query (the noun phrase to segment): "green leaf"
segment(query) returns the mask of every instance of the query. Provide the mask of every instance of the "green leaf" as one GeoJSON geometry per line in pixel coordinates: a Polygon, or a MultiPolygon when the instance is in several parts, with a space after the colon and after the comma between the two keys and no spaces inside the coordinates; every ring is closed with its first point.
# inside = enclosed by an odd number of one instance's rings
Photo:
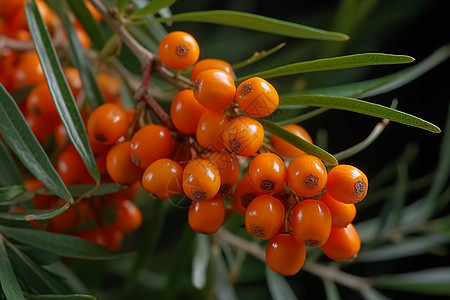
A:
{"type": "Polygon", "coordinates": [[[266,79],[276,77],[322,71],[336,70],[361,67],[376,65],[383,65],[408,63],[414,61],[414,58],[404,55],[397,55],[378,53],[361,53],[363,54],[358,54],[336,57],[319,59],[308,61],[289,64],[276,68],[255,73],[242,77],[236,79],[236,82],[240,82],[252,77],[258,76],[266,79]]]}
{"type": "Polygon", "coordinates": [[[341,298],[336,283],[331,279],[326,278],[322,278],[323,283],[325,288],[326,298],[326,299],[331,300],[340,300],[341,298]]]}
{"type": "MultiPolygon", "coordinates": [[[[0,139],[0,185],[6,186],[23,184],[23,180],[21,176],[20,172],[14,160],[2,139],[0,139]]],[[[4,96],[0,96],[0,100],[1,98],[4,96]]],[[[0,129],[1,132],[1,126],[0,129]]]]}
{"type": "Polygon", "coordinates": [[[0,234],[0,284],[5,295],[7,299],[11,299],[18,300],[25,299],[22,291],[17,279],[10,261],[8,257],[3,239],[3,238],[0,234]]]}
{"type": "Polygon", "coordinates": [[[214,288],[217,300],[229,300],[238,299],[235,291],[233,286],[230,282],[228,276],[228,271],[226,263],[222,254],[221,249],[217,244],[212,244],[212,262],[214,278],[214,288]]]}
{"type": "Polygon", "coordinates": [[[309,154],[313,155],[319,158],[325,162],[331,165],[337,165],[338,161],[330,154],[324,150],[317,146],[313,144],[308,142],[294,134],[286,130],[280,126],[268,120],[264,119],[263,118],[262,123],[264,129],[281,138],[287,142],[304,151],[309,154]]]}
{"type": "Polygon", "coordinates": [[[406,273],[389,275],[385,275],[373,278],[371,281],[376,287],[395,290],[404,291],[411,293],[415,293],[429,295],[446,296],[450,296],[450,267],[441,267],[437,268],[427,269],[415,272],[406,273]]]}
{"type": "MultiPolygon", "coordinates": [[[[94,196],[100,196],[109,194],[117,192],[125,188],[126,186],[115,183],[103,183],[99,185],[87,184],[81,184],[71,185],[67,186],[67,188],[73,197],[94,196]]],[[[51,191],[39,191],[39,195],[52,195],[51,191]]]]}
{"type": "Polygon", "coordinates": [[[98,183],[100,179],[94,156],[92,152],[81,116],[64,75],[54,47],[48,31],[44,22],[34,1],[29,1],[25,8],[28,26],[46,78],[53,100],[70,139],[72,143],[79,153],[89,172],[96,182],[98,183]]]}
{"type": "Polygon", "coordinates": [[[297,95],[299,96],[284,97],[280,99],[280,108],[284,106],[299,105],[305,105],[345,110],[359,113],[375,117],[383,118],[403,124],[420,128],[436,133],[442,132],[438,127],[431,123],[409,114],[390,108],[384,106],[353,98],[321,95],[297,95]]]}
{"type": "Polygon", "coordinates": [[[159,18],[149,21],[146,20],[142,22],[163,22],[171,21],[196,22],[200,22],[231,26],[268,33],[296,38],[313,39],[335,41],[344,41],[350,39],[347,35],[340,33],[323,30],[299,24],[258,15],[249,13],[235,11],[221,10],[210,10],[208,11],[203,11],[180,13],[167,18],[159,18]]]}
{"type": "Polygon", "coordinates": [[[286,45],[285,41],[272,48],[268,50],[264,50],[256,52],[249,58],[241,62],[235,63],[232,66],[232,70],[235,71],[239,69],[252,64],[269,56],[273,54],[281,49],[286,46],[286,45]]]}
{"type": "Polygon", "coordinates": [[[194,287],[198,289],[202,289],[206,286],[207,278],[207,272],[210,259],[210,247],[209,238],[207,235],[198,233],[196,236],[196,242],[194,254],[192,262],[192,283],[194,287]]]}
{"type": "Polygon", "coordinates": [[[125,11],[125,9],[127,5],[129,2],[129,0],[118,0],[117,3],[117,8],[119,11],[119,13],[123,15],[125,11]]]}
{"type": "Polygon", "coordinates": [[[0,129],[6,142],[28,170],[50,190],[55,194],[70,202],[74,202],[62,180],[54,168],[50,160],[42,147],[30,129],[26,121],[16,103],[6,91],[2,85],[0,85],[0,121],[0,129]]]}
{"type": "Polygon", "coordinates": [[[297,298],[295,294],[289,284],[283,276],[279,274],[274,272],[266,265],[266,276],[267,282],[272,299],[277,300],[296,300],[297,298]]]}
{"type": "Polygon", "coordinates": [[[122,254],[113,252],[102,246],[74,236],[65,235],[25,228],[17,228],[4,226],[0,226],[0,232],[10,238],[27,245],[42,249],[61,256],[85,259],[94,259],[96,260],[113,259],[124,255],[122,254]]]}
{"type": "Polygon", "coordinates": [[[10,201],[17,197],[23,193],[27,190],[24,186],[20,185],[13,185],[15,186],[11,186],[0,188],[0,202],[9,201],[10,201]]]}
{"type": "Polygon", "coordinates": [[[39,295],[25,294],[26,299],[35,300],[86,300],[96,300],[97,298],[93,296],[89,295],[79,294],[57,295],[50,294],[48,295],[39,295]]]}
{"type": "Polygon", "coordinates": [[[142,18],[143,17],[157,13],[162,8],[170,6],[178,0],[153,0],[147,5],[141,9],[133,13],[129,18],[133,20],[134,19],[142,18]]]}
{"type": "Polygon", "coordinates": [[[21,212],[4,212],[0,213],[0,219],[18,220],[22,221],[45,220],[50,219],[59,215],[66,211],[70,206],[69,202],[57,209],[52,209],[32,210],[28,210],[21,212]]]}

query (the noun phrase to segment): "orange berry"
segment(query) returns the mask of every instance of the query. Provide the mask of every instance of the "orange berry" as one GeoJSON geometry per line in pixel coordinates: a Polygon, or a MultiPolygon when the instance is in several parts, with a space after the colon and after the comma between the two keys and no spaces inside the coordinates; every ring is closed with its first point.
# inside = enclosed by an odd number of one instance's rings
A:
{"type": "MultiPolygon", "coordinates": [[[[49,220],[49,230],[56,233],[66,233],[71,231],[75,228],[78,223],[79,217],[76,210],[74,206],[70,206],[67,210],[61,214],[49,220]]],[[[66,204],[66,200],[59,199],[52,204],[53,209],[59,208],[66,204]]]]}
{"type": "Polygon", "coordinates": [[[262,125],[256,120],[252,118],[245,116],[239,116],[230,121],[223,132],[222,136],[224,145],[229,151],[238,155],[245,156],[249,156],[257,152],[261,146],[263,142],[264,136],[264,129],[262,125]]]}
{"type": "Polygon", "coordinates": [[[201,116],[199,120],[196,132],[196,139],[199,145],[203,147],[211,149],[216,151],[222,149],[224,146],[221,136],[223,132],[229,121],[227,116],[223,112],[211,110],[206,110],[201,116]]]}
{"type": "Polygon", "coordinates": [[[339,227],[344,227],[353,221],[356,215],[356,208],[353,203],[347,204],[339,201],[333,198],[329,193],[330,192],[326,192],[321,195],[319,199],[326,204],[330,211],[332,218],[332,226],[339,227]]]}
{"type": "Polygon", "coordinates": [[[113,181],[120,184],[130,184],[140,179],[142,175],[142,169],[134,164],[131,158],[130,141],[125,141],[115,145],[107,152],[106,159],[106,169],[108,174],[113,181]]]}
{"type": "Polygon", "coordinates": [[[177,93],[173,100],[171,104],[170,112],[170,116],[173,124],[179,131],[185,134],[192,134],[196,132],[198,123],[201,116],[207,109],[196,100],[193,93],[192,89],[186,89],[177,93]]]}
{"type": "Polygon", "coordinates": [[[252,200],[261,194],[254,186],[250,179],[248,172],[243,175],[243,176],[238,183],[235,190],[233,197],[233,205],[236,212],[242,215],[245,215],[247,209],[252,200]]]}
{"type": "Polygon", "coordinates": [[[123,237],[123,233],[115,229],[107,227],[109,228],[95,228],[79,231],[73,234],[78,237],[103,246],[111,250],[116,251],[120,249],[122,243],[123,237]]]}
{"type": "Polygon", "coordinates": [[[303,265],[306,258],[306,249],[305,245],[296,240],[292,235],[281,233],[283,234],[278,234],[271,238],[268,243],[266,249],[266,260],[267,264],[272,271],[288,276],[297,274],[303,265]]]}
{"type": "Polygon", "coordinates": [[[37,53],[34,51],[27,51],[18,57],[18,61],[12,73],[13,74],[14,90],[20,89],[24,87],[30,86],[40,82],[45,81],[45,77],[37,53]]]}
{"type": "Polygon", "coordinates": [[[189,208],[188,217],[188,221],[191,228],[196,231],[202,233],[208,234],[212,234],[216,233],[224,221],[225,215],[225,208],[221,197],[217,195],[213,198],[202,201],[192,201],[189,208]]]}
{"type": "Polygon", "coordinates": [[[266,194],[272,194],[281,191],[284,187],[286,180],[286,170],[285,166],[283,162],[276,154],[270,153],[262,153],[253,158],[249,165],[248,173],[251,180],[255,188],[260,192],[266,194]]]}
{"type": "Polygon", "coordinates": [[[153,162],[158,159],[170,157],[173,150],[174,144],[170,131],[165,127],[160,125],[152,124],[143,127],[136,132],[134,134],[131,140],[130,148],[133,162],[144,170],[153,162]]]}
{"type": "Polygon", "coordinates": [[[158,47],[158,54],[160,59],[163,64],[169,68],[176,70],[182,70],[187,68],[191,66],[198,60],[200,53],[200,48],[197,42],[193,36],[185,32],[179,31],[175,31],[166,35],[161,41],[158,47]]]}
{"type": "MultiPolygon", "coordinates": [[[[275,135],[272,135],[270,140],[272,145],[277,152],[282,155],[289,157],[294,158],[301,155],[306,153],[298,148],[287,142],[275,135]]],[[[308,132],[302,127],[296,124],[289,124],[281,127],[298,136],[311,143],[312,143],[312,139],[308,132]]]]}
{"type": "Polygon", "coordinates": [[[216,69],[221,70],[232,75],[233,75],[233,73],[232,66],[227,62],[223,60],[214,58],[208,58],[200,60],[193,66],[193,67],[190,73],[191,80],[194,81],[197,79],[198,74],[199,74],[203,71],[212,69],[216,69]]]}
{"type": "Polygon", "coordinates": [[[119,99],[120,99],[121,88],[122,84],[120,80],[116,77],[107,73],[102,73],[97,74],[97,79],[100,90],[104,97],[106,102],[115,102],[119,99]]]}
{"type": "Polygon", "coordinates": [[[83,88],[79,72],[76,68],[72,67],[67,67],[65,68],[64,69],[64,73],[68,82],[70,88],[75,99],[77,97],[79,93],[82,89],[83,88]]]}
{"type": "Polygon", "coordinates": [[[220,172],[216,165],[209,160],[197,158],[198,159],[191,160],[186,166],[183,172],[183,190],[187,197],[194,201],[201,201],[213,198],[218,192],[220,188],[220,172]]]}
{"type": "Polygon", "coordinates": [[[36,115],[27,115],[25,118],[31,130],[37,139],[41,144],[43,143],[50,137],[53,132],[54,126],[56,126],[56,124],[52,122],[50,122],[44,117],[36,115]]]}
{"type": "Polygon", "coordinates": [[[292,211],[291,220],[292,233],[295,238],[307,246],[314,247],[322,246],[327,240],[330,233],[332,221],[330,212],[327,206],[322,202],[317,200],[307,199],[295,205],[292,211]]]}
{"type": "Polygon", "coordinates": [[[283,224],[285,215],[285,210],[283,204],[277,199],[268,195],[262,195],[253,199],[250,203],[245,214],[245,225],[248,232],[254,236],[263,239],[269,239],[276,235],[280,230],[283,224]]]}
{"type": "Polygon", "coordinates": [[[96,143],[107,145],[112,145],[127,134],[129,124],[128,115],[122,107],[113,103],[106,103],[96,108],[90,116],[87,122],[87,132],[93,139],[96,143]]]}
{"type": "Polygon", "coordinates": [[[9,18],[19,12],[19,10],[23,9],[25,5],[25,0],[11,0],[6,4],[5,2],[4,4],[0,6],[0,15],[1,17],[6,19],[9,18]]]}
{"type": "Polygon", "coordinates": [[[287,172],[287,179],[290,186],[297,194],[306,197],[311,197],[322,191],[327,182],[327,170],[320,159],[312,155],[305,154],[299,156],[292,161],[289,166],[287,172]]]}
{"type": "Polygon", "coordinates": [[[117,215],[115,222],[110,227],[117,229],[122,232],[126,234],[126,233],[130,233],[138,229],[142,222],[142,215],[141,211],[131,200],[124,198],[116,198],[114,204],[114,208],[116,209],[117,215]]]}
{"type": "Polygon", "coordinates": [[[181,166],[176,162],[169,159],[163,158],[155,161],[149,165],[146,169],[142,178],[142,182],[143,188],[160,199],[166,199],[170,198],[175,195],[181,194],[183,191],[182,186],[183,174],[183,170],[181,166]]]}
{"type": "Polygon", "coordinates": [[[230,192],[234,185],[238,182],[239,176],[239,165],[236,157],[228,152],[224,151],[213,151],[215,152],[210,152],[205,155],[205,157],[216,165],[220,173],[221,183],[219,193],[226,193],[230,192]]]}
{"type": "Polygon", "coordinates": [[[279,105],[279,95],[275,88],[267,81],[259,77],[253,77],[242,82],[238,87],[236,91],[236,96],[235,100],[242,110],[247,114],[254,117],[265,117],[273,113],[279,105]]]}
{"type": "Polygon", "coordinates": [[[355,167],[350,165],[338,165],[331,169],[328,175],[328,182],[326,188],[330,195],[337,200],[346,203],[357,203],[361,201],[367,195],[368,185],[368,180],[366,176],[362,171],[355,167]]]}
{"type": "Polygon", "coordinates": [[[69,144],[60,154],[56,162],[56,169],[64,183],[67,185],[94,182],[88,171],[84,163],[79,154],[73,145],[69,144]]]}
{"type": "Polygon", "coordinates": [[[361,244],[359,236],[354,226],[351,223],[344,227],[332,227],[329,237],[327,241],[321,248],[324,254],[331,259],[337,261],[343,261],[354,258],[356,256],[360,249],[361,244]]]}
{"type": "Polygon", "coordinates": [[[46,81],[40,81],[30,92],[26,100],[26,107],[28,116],[33,115],[40,116],[46,119],[47,122],[53,122],[59,120],[59,115],[54,102],[46,81]]]}
{"type": "Polygon", "coordinates": [[[221,70],[214,69],[210,69],[199,73],[193,84],[193,89],[194,95],[198,102],[207,108],[210,109],[219,111],[227,108],[231,103],[235,97],[236,89],[232,75],[221,70]]]}

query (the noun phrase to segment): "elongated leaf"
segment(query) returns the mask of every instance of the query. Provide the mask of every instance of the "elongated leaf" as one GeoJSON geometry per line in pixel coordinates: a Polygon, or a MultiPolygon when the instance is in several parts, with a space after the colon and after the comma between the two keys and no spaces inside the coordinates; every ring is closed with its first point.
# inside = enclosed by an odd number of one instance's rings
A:
{"type": "Polygon", "coordinates": [[[286,65],[272,69],[255,73],[236,79],[236,82],[240,82],[248,78],[256,76],[264,78],[268,78],[279,77],[289,75],[307,73],[320,71],[324,71],[344,69],[353,68],[376,65],[383,65],[408,63],[414,61],[414,58],[404,55],[396,55],[380,53],[361,53],[363,54],[358,54],[336,57],[319,59],[308,61],[295,63],[286,65]]]}
{"type": "MultiPolygon", "coordinates": [[[[100,196],[109,194],[117,192],[127,187],[116,183],[104,183],[99,185],[87,184],[83,184],[71,185],[67,186],[67,188],[73,197],[94,196],[100,196]]],[[[39,191],[39,195],[52,195],[51,191],[39,191]]]]}
{"type": "Polygon", "coordinates": [[[17,197],[26,191],[26,189],[24,186],[18,185],[14,185],[16,186],[11,186],[0,188],[0,202],[9,201],[10,201],[17,197]]]}
{"type": "Polygon", "coordinates": [[[18,282],[12,266],[6,252],[5,246],[4,242],[2,238],[0,238],[0,284],[5,295],[7,299],[16,299],[18,300],[25,299],[18,282]]]}
{"type": "Polygon", "coordinates": [[[4,226],[0,226],[0,232],[10,238],[27,245],[42,249],[61,256],[85,259],[94,259],[98,260],[103,259],[113,259],[123,255],[118,253],[113,252],[102,246],[77,237],[61,234],[57,234],[49,232],[23,228],[17,228],[4,226]]]}
{"type": "MultiPolygon", "coordinates": [[[[6,186],[23,184],[23,180],[21,176],[20,172],[13,158],[10,153],[1,139],[0,140],[0,185],[6,186]]],[[[0,100],[1,98],[4,96],[0,96],[0,100]]],[[[1,126],[0,129],[1,132],[1,126]]]]}
{"type": "Polygon", "coordinates": [[[71,204],[67,203],[66,204],[57,209],[34,210],[25,211],[21,212],[8,212],[0,213],[0,219],[18,220],[23,221],[41,220],[45,220],[50,219],[59,215],[66,211],[71,204]]]}
{"type": "Polygon", "coordinates": [[[235,291],[228,278],[228,271],[226,263],[221,252],[220,247],[215,243],[212,248],[212,253],[213,261],[214,283],[216,298],[220,300],[229,300],[238,299],[235,291]]]}
{"type": "Polygon", "coordinates": [[[296,300],[297,298],[295,294],[289,284],[283,276],[270,270],[270,268],[266,266],[266,278],[269,289],[272,299],[277,300],[296,300]]]}
{"type": "Polygon", "coordinates": [[[338,161],[330,154],[324,150],[317,146],[313,144],[308,142],[294,134],[286,130],[280,126],[270,121],[263,119],[262,122],[264,129],[279,137],[293,145],[309,154],[313,155],[319,158],[325,162],[332,165],[337,165],[338,161]]]}
{"type": "Polygon", "coordinates": [[[71,203],[73,200],[69,192],[65,186],[62,180],[52,165],[50,160],[42,147],[39,143],[34,135],[31,131],[25,119],[14,101],[4,88],[3,85],[0,85],[0,121],[0,129],[5,140],[26,168],[50,190],[55,194],[71,203]]]}
{"type": "Polygon", "coordinates": [[[307,26],[285,21],[258,15],[249,13],[235,11],[221,10],[211,10],[205,11],[190,12],[177,14],[167,18],[160,18],[150,21],[143,21],[146,22],[164,22],[171,21],[196,22],[200,22],[232,26],[252,30],[285,36],[296,38],[312,39],[336,41],[343,41],[348,40],[349,37],[345,34],[323,30],[307,26]]]}
{"type": "Polygon", "coordinates": [[[359,113],[375,117],[384,118],[389,120],[407,125],[416,127],[430,131],[438,134],[441,130],[436,125],[409,114],[390,108],[380,105],[353,98],[321,95],[298,95],[300,96],[284,97],[280,99],[280,107],[292,105],[305,105],[345,110],[359,113]]]}
{"type": "Polygon", "coordinates": [[[207,279],[207,271],[210,259],[210,245],[208,236],[203,234],[196,234],[196,247],[192,263],[192,280],[193,286],[198,289],[202,289],[205,287],[207,279]]]}
{"type": "Polygon", "coordinates": [[[78,294],[58,295],[51,295],[53,294],[45,295],[39,295],[25,294],[26,299],[35,300],[33,299],[40,300],[93,300],[97,299],[97,298],[91,295],[78,294]]]}
{"type": "Polygon", "coordinates": [[[153,0],[147,5],[130,16],[130,19],[136,19],[157,13],[162,8],[170,6],[178,0],[153,0]]]}
{"type": "Polygon", "coordinates": [[[29,1],[25,8],[28,26],[46,78],[53,100],[71,141],[79,153],[89,172],[96,182],[98,183],[100,179],[94,156],[90,147],[85,128],[80,114],[66,80],[46,26],[34,1],[29,1]]]}

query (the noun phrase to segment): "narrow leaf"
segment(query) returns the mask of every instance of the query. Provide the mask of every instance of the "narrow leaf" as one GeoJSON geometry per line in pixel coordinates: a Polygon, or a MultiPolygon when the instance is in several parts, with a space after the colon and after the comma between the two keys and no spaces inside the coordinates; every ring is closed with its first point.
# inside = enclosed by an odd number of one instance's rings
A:
{"type": "Polygon", "coordinates": [[[226,263],[221,252],[220,247],[215,243],[212,247],[212,257],[214,277],[214,286],[217,300],[229,300],[238,299],[235,291],[233,286],[230,282],[228,276],[228,271],[226,263]]]}
{"type": "Polygon", "coordinates": [[[273,300],[296,300],[297,298],[295,294],[289,284],[283,276],[270,270],[270,268],[266,266],[266,277],[269,289],[271,295],[273,300]]]}
{"type": "Polygon", "coordinates": [[[407,125],[416,127],[430,131],[438,134],[441,131],[438,127],[431,123],[409,114],[390,108],[384,106],[353,98],[321,95],[299,95],[297,96],[286,97],[280,98],[280,106],[299,105],[305,105],[345,110],[359,113],[375,117],[384,118],[389,120],[407,125]]]}
{"type": "Polygon", "coordinates": [[[268,33],[296,38],[312,39],[336,41],[344,41],[350,39],[347,35],[340,33],[323,30],[299,24],[258,15],[249,13],[235,11],[221,10],[211,10],[209,11],[204,11],[190,12],[177,14],[167,18],[160,18],[150,21],[143,21],[146,22],[165,22],[169,21],[200,22],[231,26],[268,33]]]}
{"type": "Polygon", "coordinates": [[[34,1],[29,1],[25,8],[28,26],[46,78],[53,100],[71,141],[79,153],[92,177],[98,183],[100,179],[94,156],[90,147],[83,121],[72,94],[69,88],[53,45],[48,31],[44,22],[34,1]]]}
{"type": "MultiPolygon", "coordinates": [[[[20,172],[14,160],[6,146],[0,138],[0,185],[6,186],[23,184],[23,180],[21,176],[20,172]]],[[[0,99],[4,97],[0,96],[0,99]]],[[[1,126],[0,129],[1,132],[1,126]]]]}
{"type": "Polygon", "coordinates": [[[55,209],[29,210],[21,212],[4,212],[0,213],[0,219],[18,220],[22,221],[45,220],[50,219],[59,215],[66,211],[71,204],[67,203],[60,207],[61,208],[55,209]]]}
{"type": "Polygon", "coordinates": [[[14,185],[16,186],[11,186],[0,188],[0,202],[9,201],[10,201],[17,197],[23,193],[27,190],[24,186],[18,185],[14,185]]]}
{"type": "Polygon", "coordinates": [[[286,65],[272,69],[255,73],[236,79],[237,82],[240,82],[251,77],[258,76],[266,79],[276,77],[322,71],[336,70],[369,66],[376,65],[383,65],[408,63],[414,61],[414,58],[404,55],[397,55],[378,53],[361,53],[363,54],[358,54],[336,57],[319,59],[308,61],[295,63],[286,65]]]}
{"type": "Polygon", "coordinates": [[[308,142],[294,134],[286,130],[280,126],[263,118],[262,122],[264,129],[281,138],[287,142],[309,154],[313,155],[319,158],[325,162],[332,165],[337,165],[338,161],[330,154],[324,150],[317,146],[313,144],[308,142]]]}
{"type": "Polygon", "coordinates": [[[50,294],[48,295],[39,295],[25,294],[26,299],[33,300],[84,300],[96,300],[97,298],[93,296],[89,295],[79,294],[57,295],[50,294]]]}
{"type": "Polygon", "coordinates": [[[57,234],[45,231],[41,231],[32,229],[0,226],[0,232],[10,238],[27,245],[42,249],[61,256],[85,259],[94,259],[98,260],[109,259],[113,259],[123,255],[115,252],[113,252],[102,246],[77,237],[61,234],[57,234]]]}
{"type": "Polygon", "coordinates": [[[141,9],[132,14],[129,18],[133,20],[134,19],[136,19],[157,13],[162,8],[170,6],[178,0],[153,0],[147,5],[141,9]]]}
{"type": "Polygon", "coordinates": [[[11,299],[18,300],[25,299],[18,282],[12,266],[7,254],[4,242],[0,235],[0,284],[5,295],[7,299],[11,299]]]}
{"type": "Polygon", "coordinates": [[[193,258],[192,263],[192,282],[194,287],[198,289],[202,289],[206,286],[207,276],[207,271],[210,259],[210,245],[208,236],[203,234],[196,234],[196,247],[193,258]]]}
{"type": "Polygon", "coordinates": [[[5,140],[26,168],[50,190],[55,194],[64,199],[72,202],[73,200],[69,192],[65,186],[62,180],[54,168],[50,160],[42,147],[30,129],[26,121],[16,103],[6,91],[2,85],[0,85],[0,121],[0,129],[5,140]]]}

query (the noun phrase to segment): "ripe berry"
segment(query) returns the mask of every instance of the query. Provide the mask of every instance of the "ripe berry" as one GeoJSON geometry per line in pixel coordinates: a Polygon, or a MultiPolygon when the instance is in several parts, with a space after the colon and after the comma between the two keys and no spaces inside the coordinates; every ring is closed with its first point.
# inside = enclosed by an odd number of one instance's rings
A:
{"type": "Polygon", "coordinates": [[[102,72],[97,75],[97,79],[100,90],[104,97],[106,102],[117,102],[120,98],[121,91],[121,87],[122,85],[120,80],[116,77],[107,73],[102,72]]]}
{"type": "Polygon", "coordinates": [[[225,147],[224,146],[221,136],[223,132],[229,121],[227,116],[223,112],[211,110],[206,110],[201,116],[199,120],[196,132],[196,139],[199,145],[205,148],[217,151],[225,147]]]}
{"type": "Polygon", "coordinates": [[[275,88],[267,81],[259,77],[253,77],[242,82],[238,87],[236,91],[236,101],[243,111],[247,114],[254,117],[265,117],[273,113],[278,106],[279,102],[279,96],[275,88]]]}
{"type": "Polygon", "coordinates": [[[45,77],[37,53],[34,51],[26,51],[18,58],[18,62],[14,68],[13,73],[13,85],[15,90],[28,86],[36,84],[40,82],[45,81],[45,77]]]}
{"type": "Polygon", "coordinates": [[[207,109],[196,100],[193,93],[192,89],[186,89],[177,93],[173,100],[171,104],[170,113],[171,120],[174,126],[181,132],[185,134],[192,134],[196,132],[198,123],[201,116],[207,109]]]}
{"type": "Polygon", "coordinates": [[[331,169],[328,175],[329,181],[326,186],[329,193],[335,199],[344,203],[355,203],[359,202],[367,195],[368,185],[368,180],[366,176],[362,171],[355,167],[350,165],[338,165],[331,169]]]}
{"type": "Polygon", "coordinates": [[[115,222],[110,226],[124,233],[130,233],[138,229],[142,222],[142,214],[140,210],[131,200],[124,198],[118,198],[114,200],[113,208],[114,207],[117,214],[115,222]]]}
{"type": "Polygon", "coordinates": [[[113,103],[106,103],[95,109],[90,116],[87,123],[87,132],[97,143],[107,145],[112,145],[127,134],[129,125],[129,120],[128,115],[122,107],[113,103]]]}
{"type": "Polygon", "coordinates": [[[252,200],[261,194],[254,186],[250,179],[249,174],[245,173],[238,183],[235,190],[233,197],[234,197],[233,201],[233,205],[236,212],[242,215],[245,215],[247,209],[252,200]]]}
{"type": "MultiPolygon", "coordinates": [[[[79,217],[76,210],[74,206],[70,206],[67,210],[61,214],[49,220],[49,230],[56,233],[66,233],[71,231],[75,228],[79,221],[79,217]]],[[[56,209],[61,207],[66,204],[66,200],[59,199],[52,203],[52,208],[56,209]]]]}
{"type": "Polygon", "coordinates": [[[229,151],[238,155],[245,156],[249,156],[257,152],[261,146],[263,142],[264,136],[264,129],[262,125],[256,120],[252,118],[245,116],[239,116],[230,121],[226,127],[222,135],[223,141],[225,146],[229,151]]]}
{"type": "Polygon", "coordinates": [[[130,147],[132,159],[134,163],[144,169],[145,169],[154,161],[161,158],[166,158],[170,156],[173,150],[174,143],[170,131],[165,127],[160,125],[152,124],[143,127],[136,132],[131,139],[130,147]]]}
{"type": "Polygon", "coordinates": [[[219,192],[223,193],[227,193],[231,191],[231,190],[238,181],[239,177],[239,165],[236,157],[232,154],[226,151],[212,151],[214,152],[209,152],[204,155],[205,157],[216,165],[220,173],[221,183],[220,187],[219,192]]]}
{"type": "MultiPolygon", "coordinates": [[[[289,157],[294,158],[301,155],[306,153],[298,148],[287,142],[275,135],[272,135],[270,140],[272,145],[277,152],[282,155],[289,157]]],[[[308,132],[302,127],[296,124],[289,124],[281,127],[298,136],[311,143],[312,143],[312,139],[308,132]]]]}
{"type": "Polygon", "coordinates": [[[281,191],[284,187],[286,180],[286,170],[285,166],[283,162],[276,154],[270,153],[263,153],[258,155],[250,162],[249,167],[248,173],[251,180],[255,188],[260,192],[266,194],[272,194],[281,191]]]}
{"type": "Polygon", "coordinates": [[[123,237],[123,233],[116,229],[112,229],[108,227],[109,228],[95,228],[79,231],[73,234],[78,237],[103,246],[111,250],[115,251],[119,250],[122,244],[123,237]]]}
{"type": "Polygon", "coordinates": [[[287,172],[287,179],[290,186],[297,194],[306,197],[311,197],[322,191],[326,184],[327,180],[327,170],[320,159],[312,155],[303,154],[299,156],[290,163],[287,172]]]}
{"type": "Polygon", "coordinates": [[[245,225],[248,232],[254,236],[263,239],[269,239],[276,235],[280,230],[283,224],[285,215],[285,210],[283,204],[277,199],[268,195],[262,195],[253,199],[250,203],[245,214],[245,225]]]}
{"type": "Polygon", "coordinates": [[[214,58],[208,58],[200,60],[193,66],[193,67],[190,74],[191,80],[194,81],[197,79],[198,74],[199,74],[203,71],[212,69],[216,69],[221,70],[230,74],[233,75],[233,73],[232,66],[227,62],[223,60],[214,58]]]}
{"type": "Polygon", "coordinates": [[[30,92],[26,100],[26,107],[28,116],[34,115],[42,117],[46,119],[46,122],[50,122],[54,124],[59,120],[59,115],[52,97],[46,81],[40,81],[30,92]]]}
{"type": "Polygon", "coordinates": [[[88,171],[84,163],[79,154],[73,145],[69,143],[65,148],[60,154],[57,159],[56,164],[56,169],[61,178],[66,185],[85,183],[90,182],[94,182],[88,171]]]}
{"type": "Polygon", "coordinates": [[[194,95],[198,102],[207,108],[210,109],[219,111],[227,108],[231,103],[235,97],[236,89],[233,77],[228,73],[221,70],[213,69],[203,71],[199,74],[193,84],[193,89],[194,95]]]}
{"type": "Polygon", "coordinates": [[[130,141],[125,141],[115,145],[107,152],[106,159],[106,166],[107,172],[111,179],[115,182],[121,184],[130,184],[140,179],[142,175],[142,169],[134,164],[131,158],[130,141]]]}
{"type": "Polygon", "coordinates": [[[187,68],[191,66],[198,60],[200,52],[199,46],[197,42],[193,36],[185,32],[179,31],[175,31],[166,35],[161,41],[158,47],[158,54],[161,62],[169,68],[176,70],[182,70],[187,68]]]}
{"type": "Polygon", "coordinates": [[[337,261],[343,261],[354,258],[360,250],[361,243],[360,242],[359,235],[354,227],[351,223],[344,227],[332,227],[330,235],[327,242],[321,247],[325,255],[331,259],[337,261]]]}
{"type": "Polygon", "coordinates": [[[337,227],[344,227],[353,221],[356,215],[356,208],[353,203],[347,204],[339,201],[335,199],[330,195],[328,191],[321,195],[319,199],[326,204],[330,211],[332,218],[332,226],[337,227]]]}
{"type": "Polygon", "coordinates": [[[210,234],[215,234],[222,224],[224,220],[225,216],[225,208],[221,197],[217,195],[213,198],[198,202],[199,201],[192,201],[189,208],[188,217],[188,221],[191,228],[196,231],[201,233],[210,234]]]}
{"type": "Polygon", "coordinates": [[[155,161],[149,165],[146,169],[142,178],[142,182],[143,188],[160,199],[167,199],[175,195],[183,193],[182,184],[183,168],[176,162],[169,159],[163,158],[155,161]]]}
{"type": "Polygon", "coordinates": [[[294,206],[292,213],[291,220],[292,233],[295,238],[307,246],[314,247],[322,246],[327,240],[330,233],[332,221],[330,212],[327,206],[323,202],[316,200],[308,199],[302,201],[294,206]]]}
{"type": "Polygon", "coordinates": [[[183,172],[183,190],[187,197],[194,201],[201,201],[213,198],[218,193],[220,186],[220,172],[216,165],[209,160],[197,158],[198,159],[191,160],[186,166],[183,172]]]}
{"type": "Polygon", "coordinates": [[[303,265],[306,258],[306,249],[305,245],[296,240],[292,235],[281,233],[283,234],[278,234],[271,238],[268,243],[266,249],[266,260],[267,264],[272,271],[288,276],[297,274],[303,265]]]}

